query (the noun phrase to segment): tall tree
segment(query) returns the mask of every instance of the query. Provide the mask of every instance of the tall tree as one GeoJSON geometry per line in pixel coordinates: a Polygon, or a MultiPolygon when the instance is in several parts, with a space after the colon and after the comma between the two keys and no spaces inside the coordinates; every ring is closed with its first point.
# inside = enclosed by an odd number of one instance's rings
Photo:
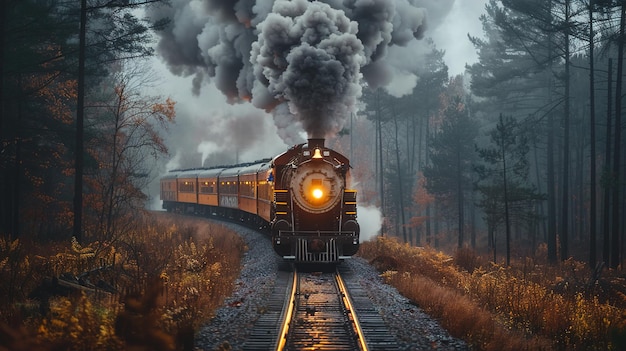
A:
{"type": "Polygon", "coordinates": [[[564,61],[564,73],[563,77],[564,83],[564,102],[563,127],[564,131],[563,144],[563,168],[561,193],[562,191],[561,213],[560,241],[561,249],[561,259],[565,260],[569,258],[569,205],[571,201],[569,193],[570,179],[569,173],[570,169],[570,93],[571,86],[570,83],[570,53],[571,9],[570,0],[564,0],[564,20],[562,25],[564,29],[563,31],[564,35],[563,55],[564,61]]]}
{"type": "Polygon", "coordinates": [[[590,223],[589,240],[590,244],[589,255],[589,263],[590,267],[596,266],[597,222],[596,167],[596,125],[595,89],[595,73],[594,60],[596,59],[594,53],[595,39],[594,25],[594,3],[590,0],[588,5],[589,45],[589,68],[590,82],[589,86],[590,106],[590,195],[590,223]]]}
{"type": "Polygon", "coordinates": [[[466,146],[473,145],[478,132],[477,124],[469,115],[460,96],[455,96],[449,103],[443,114],[442,124],[430,140],[430,164],[424,167],[424,175],[426,179],[426,189],[439,200],[455,209],[458,216],[458,234],[457,247],[462,247],[464,240],[464,222],[465,191],[471,190],[471,180],[472,162],[475,157],[472,149],[466,146]]]}
{"type": "MultiPolygon", "coordinates": [[[[374,168],[376,171],[376,182],[379,189],[379,201],[383,219],[386,217],[385,194],[384,168],[383,149],[383,127],[385,123],[389,121],[391,112],[392,98],[381,88],[376,89],[365,89],[363,93],[363,99],[367,107],[366,113],[369,119],[373,120],[375,127],[375,134],[376,154],[374,168]]],[[[386,232],[385,223],[383,222],[381,230],[383,236],[386,232]]]]}
{"type": "Polygon", "coordinates": [[[157,157],[168,153],[159,132],[166,129],[175,118],[174,102],[169,99],[163,100],[159,97],[147,96],[141,93],[141,89],[146,87],[151,80],[140,62],[135,64],[127,63],[108,79],[103,82],[102,91],[109,92],[102,98],[104,107],[94,112],[94,116],[91,120],[97,132],[88,144],[91,156],[97,161],[97,171],[88,179],[91,192],[89,207],[94,209],[96,220],[92,221],[97,227],[92,232],[103,234],[99,239],[111,240],[117,232],[116,223],[121,222],[122,217],[130,219],[137,210],[144,207],[145,194],[140,190],[147,185],[151,167],[150,160],[156,161],[157,157]]]}
{"type": "MultiPolygon", "coordinates": [[[[143,5],[166,1],[158,0],[124,1],[106,0],[92,0],[88,7],[88,0],[81,0],[80,11],[80,23],[78,59],[78,75],[76,125],[74,196],[73,206],[74,210],[73,235],[80,243],[82,238],[83,220],[83,180],[84,148],[84,126],[85,68],[87,58],[86,48],[88,37],[91,47],[95,48],[90,59],[95,67],[107,67],[103,63],[110,62],[115,60],[146,56],[151,53],[151,49],[145,44],[149,38],[149,27],[141,23],[133,14],[131,10],[143,5]],[[95,28],[92,35],[87,36],[88,13],[91,13],[90,19],[99,24],[95,28]]],[[[163,24],[156,23],[155,28],[163,24]]]]}
{"type": "MultiPolygon", "coordinates": [[[[492,146],[477,149],[478,155],[484,164],[477,164],[474,168],[478,175],[477,188],[482,196],[479,206],[483,208],[489,228],[489,233],[493,233],[495,228],[499,223],[504,222],[506,237],[506,264],[510,265],[511,247],[511,222],[514,217],[519,223],[524,219],[534,220],[536,218],[534,202],[542,200],[542,196],[536,192],[535,188],[527,182],[529,170],[527,155],[529,150],[527,139],[520,123],[510,117],[504,118],[500,113],[498,125],[489,133],[492,146]]],[[[495,261],[495,244],[493,247],[495,261]]]]}
{"type": "MultiPolygon", "coordinates": [[[[69,115],[76,113],[79,41],[80,2],[26,0],[14,1],[1,1],[0,52],[2,84],[0,91],[0,184],[0,233],[18,237],[21,228],[28,226],[36,228],[34,221],[56,218],[55,223],[40,224],[40,232],[65,234],[72,225],[65,218],[71,218],[72,200],[64,195],[70,193],[72,170],[67,168],[68,155],[84,155],[83,151],[73,152],[80,148],[80,138],[76,138],[75,121],[69,115]],[[48,199],[34,203],[33,199],[48,199]],[[40,155],[52,155],[44,159],[40,155]]],[[[121,57],[128,58],[151,54],[151,49],[145,45],[150,38],[147,25],[133,15],[132,8],[152,1],[104,1],[92,0],[84,3],[89,7],[86,15],[91,27],[87,26],[85,34],[84,87],[95,87],[107,73],[110,63],[121,57]]]]}
{"type": "Polygon", "coordinates": [[[621,197],[619,196],[620,190],[620,182],[622,178],[620,175],[621,153],[621,132],[622,126],[621,122],[622,108],[622,92],[624,49],[624,38],[626,23],[626,1],[621,0],[621,11],[619,29],[617,69],[617,74],[615,94],[615,128],[613,154],[613,170],[612,175],[614,187],[612,194],[612,227],[611,244],[612,248],[611,253],[610,267],[616,269],[620,263],[620,247],[619,243],[620,231],[620,220],[622,217],[620,214],[620,205],[621,197]]]}
{"type": "MultiPolygon", "coordinates": [[[[0,104],[0,185],[0,233],[13,237],[20,236],[21,228],[28,223],[24,205],[35,197],[33,191],[46,190],[39,184],[48,180],[57,182],[59,178],[50,178],[47,174],[52,165],[45,162],[38,163],[39,155],[56,155],[65,151],[63,145],[66,141],[67,122],[64,107],[74,77],[67,74],[68,68],[75,62],[62,56],[72,50],[71,39],[74,32],[70,24],[71,15],[63,8],[55,7],[51,1],[3,1],[0,6],[2,10],[2,45],[0,49],[2,60],[1,70],[2,74],[0,104]]],[[[51,212],[64,207],[56,206],[51,212]]],[[[47,190],[52,191],[53,186],[48,186],[47,190]]]]}
{"type": "Polygon", "coordinates": [[[76,127],[75,158],[74,190],[73,207],[74,211],[73,226],[73,235],[79,243],[82,241],[83,200],[83,169],[84,159],[83,154],[84,146],[84,107],[85,85],[86,35],[87,13],[87,0],[81,0],[80,11],[79,51],[78,58],[78,70],[76,127]]]}
{"type": "Polygon", "coordinates": [[[570,128],[572,115],[571,104],[572,73],[571,68],[571,39],[572,35],[581,36],[580,23],[575,20],[584,6],[572,6],[571,0],[523,0],[519,1],[507,0],[491,0],[484,22],[493,43],[475,40],[475,44],[483,51],[493,53],[488,57],[499,57],[498,61],[480,58],[480,64],[473,65],[473,77],[481,77],[472,88],[474,92],[510,106],[501,110],[518,118],[528,115],[535,116],[535,123],[543,123],[547,117],[546,139],[547,145],[547,168],[546,172],[548,199],[548,255],[551,262],[556,261],[557,229],[560,237],[561,258],[566,259],[569,255],[568,246],[571,208],[570,183],[570,128]],[[555,170],[554,155],[560,151],[561,170],[559,188],[555,188],[557,175],[555,170]],[[552,120],[557,112],[562,116],[562,139],[557,138],[559,129],[555,128],[556,123],[552,120]],[[506,89],[506,84],[522,83],[524,90],[506,89]],[[557,189],[561,199],[558,214],[556,203],[557,189]],[[512,98],[514,102],[524,102],[525,106],[508,104],[512,98]],[[560,218],[560,226],[557,228],[556,218],[560,218]],[[495,52],[496,44],[502,48],[495,52]],[[562,144],[555,143],[562,140],[562,144]]]}
{"type": "MultiPolygon", "coordinates": [[[[441,95],[446,87],[448,80],[448,68],[443,60],[444,52],[436,49],[433,43],[431,45],[432,51],[426,54],[424,66],[418,69],[416,73],[418,77],[416,84],[411,94],[401,98],[407,100],[405,110],[408,119],[407,124],[407,148],[406,152],[408,165],[407,174],[422,174],[421,169],[424,162],[428,157],[426,154],[428,150],[427,145],[431,127],[431,118],[438,113],[441,95]]],[[[426,217],[428,222],[425,228],[426,236],[430,236],[430,217],[428,213],[432,211],[432,202],[424,206],[411,206],[409,217],[426,217]],[[413,213],[418,208],[421,213],[413,213]]],[[[421,239],[420,234],[421,227],[409,226],[411,238],[415,230],[417,236],[416,241],[418,246],[421,239]]],[[[417,191],[418,185],[422,181],[419,177],[413,177],[413,181],[407,184],[413,186],[413,192],[417,191]]]]}
{"type": "Polygon", "coordinates": [[[612,190],[611,171],[610,167],[611,161],[611,157],[610,152],[611,148],[612,112],[612,70],[613,66],[612,59],[609,59],[608,63],[607,86],[608,84],[607,105],[605,148],[605,160],[603,168],[603,175],[602,183],[604,188],[603,211],[603,262],[608,265],[610,262],[610,229],[611,225],[610,216],[610,207],[612,190]]]}
{"type": "MultiPolygon", "coordinates": [[[[486,99],[478,108],[489,115],[496,115],[500,112],[520,119],[529,116],[534,116],[536,121],[530,122],[546,136],[536,141],[547,143],[546,153],[547,163],[541,166],[538,159],[535,167],[545,173],[547,181],[548,203],[547,209],[548,231],[547,239],[549,260],[553,262],[557,259],[557,245],[555,177],[554,157],[556,148],[555,139],[554,115],[562,100],[554,98],[557,94],[555,90],[557,78],[552,73],[559,69],[554,41],[555,34],[552,28],[552,1],[502,1],[490,0],[486,8],[486,13],[481,18],[486,39],[469,37],[479,52],[479,62],[467,67],[472,77],[472,92],[477,95],[486,99]],[[533,10],[533,17],[525,12],[533,10]]],[[[541,179],[538,175],[537,182],[541,179]]]]}

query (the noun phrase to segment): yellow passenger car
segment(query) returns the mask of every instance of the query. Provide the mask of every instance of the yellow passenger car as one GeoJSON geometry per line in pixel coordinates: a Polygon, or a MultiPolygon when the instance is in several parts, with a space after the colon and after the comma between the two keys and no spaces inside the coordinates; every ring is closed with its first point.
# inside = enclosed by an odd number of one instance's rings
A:
{"type": "Polygon", "coordinates": [[[218,178],[219,174],[223,171],[223,168],[217,168],[213,169],[204,170],[198,173],[198,203],[202,205],[218,206],[218,178]]]}
{"type": "Polygon", "coordinates": [[[197,182],[198,170],[190,170],[188,171],[184,171],[178,174],[177,180],[178,198],[178,202],[189,203],[195,204],[198,202],[197,193],[197,182]]]}

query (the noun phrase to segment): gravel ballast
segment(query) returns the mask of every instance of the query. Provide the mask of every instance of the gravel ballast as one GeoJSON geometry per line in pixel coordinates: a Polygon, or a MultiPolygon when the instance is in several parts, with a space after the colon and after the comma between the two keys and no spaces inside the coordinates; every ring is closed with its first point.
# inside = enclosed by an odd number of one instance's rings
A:
{"type": "MultiPolygon", "coordinates": [[[[241,350],[246,339],[263,309],[272,291],[282,259],[274,253],[269,238],[254,230],[232,224],[224,224],[241,235],[249,249],[243,258],[241,275],[236,282],[235,291],[216,312],[216,315],[199,330],[196,336],[196,350],[241,350]]],[[[453,337],[432,318],[424,313],[420,308],[412,304],[394,288],[384,283],[376,270],[363,259],[358,256],[343,262],[359,277],[359,282],[365,290],[386,323],[391,333],[397,334],[401,350],[470,350],[463,341],[453,337]]]]}

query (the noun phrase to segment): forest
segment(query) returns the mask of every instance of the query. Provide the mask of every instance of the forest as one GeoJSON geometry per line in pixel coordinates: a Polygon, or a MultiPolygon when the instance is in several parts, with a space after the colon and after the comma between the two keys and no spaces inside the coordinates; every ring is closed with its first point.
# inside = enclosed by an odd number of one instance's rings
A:
{"type": "MultiPolygon", "coordinates": [[[[614,269],[623,265],[625,201],[623,124],[622,113],[624,11],[619,1],[497,1],[486,4],[486,14],[481,17],[485,37],[469,37],[479,54],[479,61],[467,66],[464,76],[450,77],[441,52],[433,43],[423,68],[415,73],[419,78],[413,91],[398,98],[384,89],[366,89],[363,99],[366,105],[363,115],[370,125],[364,131],[374,143],[353,145],[354,157],[365,157],[372,174],[361,199],[370,197],[379,203],[384,217],[383,232],[416,246],[428,245],[452,251],[456,248],[471,247],[491,257],[493,261],[509,263],[513,257],[533,256],[541,250],[552,264],[573,257],[594,267],[599,264],[614,269]],[[367,150],[361,156],[356,150],[367,150]]],[[[357,143],[364,138],[356,137],[349,142],[357,143]]]]}
{"type": "MultiPolygon", "coordinates": [[[[376,207],[383,218],[378,239],[403,256],[381,267],[390,283],[403,284],[408,292],[416,290],[399,272],[398,262],[415,262],[413,249],[429,249],[425,262],[434,266],[427,284],[441,278],[459,294],[485,295],[486,288],[494,300],[514,285],[533,299],[537,291],[551,298],[565,285],[563,270],[574,274],[584,288],[598,283],[600,276],[610,277],[610,296],[599,301],[593,289],[570,296],[571,313],[546,338],[564,337],[557,342],[562,349],[624,346],[625,317],[619,308],[626,304],[623,273],[626,208],[626,151],[623,140],[624,34],[626,27],[626,0],[489,0],[482,18],[483,36],[467,36],[478,53],[479,61],[467,65],[464,75],[450,76],[442,52],[427,36],[413,89],[403,95],[383,87],[364,86],[358,111],[350,117],[340,134],[326,144],[350,157],[359,194],[359,205],[376,207]],[[577,317],[581,321],[601,320],[574,338],[563,334],[577,317]],[[511,272],[540,276],[543,267],[551,267],[539,286],[520,279],[511,272]],[[453,256],[463,273],[452,272],[450,261],[441,251],[453,256]],[[588,335],[600,335],[594,347],[582,342],[588,335]],[[598,315],[598,306],[612,314],[609,322],[598,315]],[[488,260],[495,268],[484,275],[488,260]]],[[[169,25],[168,19],[151,20],[142,16],[142,10],[170,5],[168,0],[5,0],[0,3],[0,277],[2,281],[0,315],[0,336],[10,335],[27,350],[31,334],[45,335],[34,345],[42,349],[65,349],[63,342],[44,348],[47,340],[71,339],[77,349],[97,344],[104,349],[124,349],[123,343],[147,342],[125,339],[113,324],[123,322],[127,309],[115,298],[48,300],[61,275],[99,275],[102,286],[89,288],[136,298],[132,293],[143,292],[142,320],[129,322],[131,326],[154,320],[156,292],[167,281],[172,290],[161,313],[163,321],[149,327],[147,339],[162,340],[168,349],[182,349],[186,338],[173,338],[210,315],[199,306],[217,307],[238,273],[234,259],[246,249],[227,232],[204,244],[183,224],[158,225],[146,217],[150,186],[164,170],[169,155],[167,132],[179,117],[175,100],[145,93],[158,79],[146,64],[155,54],[153,35],[169,25]],[[84,313],[69,324],[58,324],[78,309],[84,313]],[[177,249],[164,254],[159,245],[169,245],[177,249]],[[216,293],[200,297],[198,287],[216,293]],[[31,300],[47,288],[45,299],[31,300]],[[103,282],[117,281],[117,291],[103,282]]],[[[363,248],[373,261],[387,248],[375,240],[363,248]]],[[[528,323],[521,315],[513,324],[523,330],[528,323]]],[[[528,334],[541,329],[542,316],[532,316],[539,321],[528,334]]],[[[516,307],[528,309],[524,299],[516,307]]],[[[502,312],[501,304],[489,308],[502,312]]]]}

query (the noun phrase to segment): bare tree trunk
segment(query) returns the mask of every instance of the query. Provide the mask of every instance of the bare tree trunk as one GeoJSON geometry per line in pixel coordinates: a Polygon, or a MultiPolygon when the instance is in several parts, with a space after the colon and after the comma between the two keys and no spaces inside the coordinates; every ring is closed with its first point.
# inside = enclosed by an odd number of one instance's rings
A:
{"type": "Polygon", "coordinates": [[[351,113],[350,118],[350,160],[353,160],[353,149],[354,149],[353,145],[353,141],[354,129],[353,127],[354,113],[351,113]]]}
{"type": "MultiPolygon", "coordinates": [[[[611,172],[611,143],[612,115],[611,111],[612,103],[612,59],[609,57],[608,65],[607,112],[605,151],[605,160],[603,168],[603,172],[606,178],[611,172]]],[[[608,265],[610,261],[610,229],[611,223],[610,219],[611,211],[610,207],[612,183],[610,180],[609,183],[604,184],[603,215],[603,262],[608,265]]]]}
{"type": "MultiPolygon", "coordinates": [[[[0,2],[0,131],[4,130],[5,109],[4,96],[4,72],[5,68],[4,64],[4,60],[6,29],[6,11],[8,10],[6,2],[4,0],[0,2]]],[[[3,134],[0,134],[0,138],[4,136],[3,134]]]]}
{"type": "MultiPolygon", "coordinates": [[[[542,192],[539,161],[538,152],[537,142],[536,138],[533,138],[533,152],[535,163],[535,175],[537,186],[537,192],[542,194],[542,192]]],[[[547,242],[547,227],[546,220],[540,220],[540,224],[538,224],[536,230],[542,233],[542,239],[547,242]]],[[[546,215],[545,214],[544,203],[539,201],[537,205],[536,205],[538,213],[542,216],[546,215]]]]}
{"type": "Polygon", "coordinates": [[[121,125],[120,127],[123,110],[123,106],[126,94],[124,85],[117,94],[117,102],[116,111],[114,115],[115,122],[113,131],[113,135],[111,155],[111,169],[109,183],[107,186],[107,193],[105,199],[107,203],[104,209],[106,211],[105,236],[106,238],[110,238],[113,233],[113,215],[115,204],[115,191],[117,186],[116,184],[118,177],[119,164],[120,160],[118,156],[118,137],[120,133],[121,125]]]}
{"type": "MultiPolygon", "coordinates": [[[[547,235],[548,257],[549,262],[553,264],[557,262],[557,230],[556,219],[557,215],[556,204],[556,192],[554,159],[555,149],[555,139],[554,114],[550,111],[548,116],[547,141],[547,171],[548,217],[548,231],[547,235]]],[[[553,80],[554,79],[550,74],[548,84],[548,102],[552,103],[552,90],[554,85],[553,80]]],[[[552,39],[550,35],[549,44],[549,55],[552,56],[552,39]]],[[[552,7],[551,0],[549,6],[552,7]]]]}
{"type": "Polygon", "coordinates": [[[433,232],[434,240],[433,240],[435,248],[439,248],[439,230],[440,222],[438,217],[439,217],[440,208],[435,204],[434,204],[432,208],[433,212],[434,222],[433,220],[434,225],[433,232]]]}
{"type": "MultiPolygon", "coordinates": [[[[421,149],[423,144],[423,150],[424,160],[428,160],[429,158],[428,152],[429,148],[428,147],[429,140],[430,114],[427,110],[425,120],[420,125],[420,130],[425,123],[424,132],[420,131],[420,136],[424,135],[423,136],[424,141],[420,141],[420,158],[418,164],[418,168],[419,166],[421,171],[422,167],[422,153],[421,149]]],[[[432,211],[430,202],[426,206],[426,226],[424,235],[426,243],[430,245],[432,241],[431,234],[431,211],[432,211]]]]}
{"type": "Polygon", "coordinates": [[[405,243],[409,241],[408,240],[406,229],[405,213],[404,202],[404,196],[402,174],[400,159],[400,153],[398,140],[399,135],[397,119],[398,117],[395,111],[395,108],[392,108],[394,116],[393,117],[394,121],[395,133],[396,159],[397,167],[397,178],[399,190],[399,214],[401,222],[400,224],[402,229],[403,240],[405,243]]]}
{"type": "Polygon", "coordinates": [[[471,245],[472,249],[476,249],[476,204],[475,193],[473,190],[471,193],[470,215],[470,229],[471,245]]]}
{"type": "Polygon", "coordinates": [[[381,231],[382,235],[385,235],[385,223],[386,215],[385,206],[384,183],[383,160],[382,135],[382,126],[381,117],[379,113],[377,121],[378,125],[377,127],[378,133],[379,164],[378,162],[379,172],[379,178],[380,200],[381,213],[383,220],[383,222],[381,227],[381,231]]]}
{"type": "Polygon", "coordinates": [[[85,66],[86,28],[86,0],[81,0],[80,28],[79,39],[79,56],[77,104],[76,138],[75,163],[74,201],[73,202],[74,214],[73,235],[79,243],[82,241],[82,212],[83,176],[84,122],[85,66]]]}
{"type": "MultiPolygon", "coordinates": [[[[406,157],[407,161],[407,174],[414,175],[415,171],[414,167],[415,163],[415,150],[416,128],[415,118],[414,114],[411,114],[411,118],[407,118],[406,132],[407,131],[406,137],[407,155],[406,157]]],[[[406,209],[406,218],[412,218],[415,214],[413,213],[415,206],[411,206],[411,196],[409,196],[409,200],[406,209]]],[[[413,246],[414,244],[414,230],[413,226],[408,226],[407,230],[408,239],[408,243],[413,246]]],[[[417,186],[407,182],[408,189],[407,194],[413,194],[413,191],[417,186]]]]}
{"type": "MultiPolygon", "coordinates": [[[[424,122],[421,118],[417,122],[416,130],[417,136],[416,141],[414,144],[416,148],[416,154],[417,156],[415,169],[416,169],[414,174],[418,174],[418,177],[416,177],[415,188],[418,189],[421,175],[420,174],[422,163],[422,147],[424,139],[423,135],[424,129],[424,122]]],[[[429,228],[428,217],[426,220],[426,227],[424,231],[422,228],[416,228],[415,235],[416,246],[421,246],[422,236],[425,236],[424,232],[427,231],[428,226],[429,228]]],[[[419,214],[417,209],[416,211],[416,215],[423,215],[423,209],[419,209],[419,214]]]]}
{"type": "Polygon", "coordinates": [[[6,44],[6,19],[9,6],[5,0],[0,3],[0,143],[0,150],[7,159],[10,159],[10,154],[7,150],[15,150],[15,158],[12,166],[1,169],[0,180],[0,233],[7,234],[11,240],[15,239],[19,237],[19,217],[17,216],[16,191],[18,187],[19,171],[13,167],[18,167],[18,162],[20,145],[19,134],[19,123],[15,123],[10,120],[6,101],[8,100],[5,94],[5,73],[4,56],[6,44]]]}
{"type": "Polygon", "coordinates": [[[379,193],[381,216],[383,220],[381,227],[381,236],[385,236],[386,229],[385,226],[385,222],[386,218],[385,213],[384,188],[383,161],[382,134],[382,120],[381,109],[380,92],[376,91],[375,95],[376,107],[376,139],[378,147],[376,148],[377,152],[376,153],[376,179],[378,183],[379,187],[379,193]]]}
{"type": "MultiPolygon", "coordinates": [[[[5,0],[0,1],[0,136],[0,140],[4,139],[4,133],[2,132],[6,128],[4,120],[7,117],[3,114],[5,113],[4,94],[3,96],[4,88],[4,45],[6,33],[6,12],[9,10],[5,0]]],[[[0,221],[0,228],[2,228],[2,225],[0,221]]],[[[2,195],[1,190],[0,188],[0,195],[2,195]]],[[[0,205],[0,209],[2,208],[0,205]]]]}
{"type": "MultiPolygon", "coordinates": [[[[507,172],[506,153],[504,135],[500,135],[502,139],[500,143],[501,147],[502,162],[502,166],[504,199],[505,220],[506,242],[506,265],[509,266],[510,264],[510,249],[511,233],[509,212],[508,195],[507,172]]],[[[500,114],[499,119],[500,124],[504,129],[504,123],[502,114],[500,114]]]]}
{"type": "Polygon", "coordinates": [[[612,197],[612,209],[613,213],[612,222],[611,254],[610,267],[615,269],[619,266],[620,258],[620,248],[619,244],[620,228],[620,188],[619,184],[621,179],[620,172],[621,131],[622,127],[621,122],[621,99],[623,66],[624,36],[626,16],[626,0],[622,0],[620,22],[620,30],[618,50],[617,75],[616,82],[615,121],[614,153],[613,156],[613,181],[614,187],[612,197]]]}
{"type": "Polygon", "coordinates": [[[596,257],[597,218],[596,197],[596,157],[595,102],[595,95],[594,48],[593,11],[593,5],[590,4],[589,12],[590,52],[589,50],[590,70],[590,234],[589,238],[590,242],[589,263],[590,267],[595,267],[597,258],[596,257]]]}
{"type": "Polygon", "coordinates": [[[570,18],[570,0],[565,1],[565,17],[566,21],[565,38],[565,51],[564,55],[565,65],[565,95],[564,118],[563,160],[562,203],[562,212],[560,233],[561,255],[561,260],[566,260],[569,255],[568,251],[569,207],[569,171],[570,149],[570,79],[570,48],[569,50],[570,40],[569,26],[570,18]]]}
{"type": "Polygon", "coordinates": [[[464,240],[464,196],[463,191],[462,172],[462,168],[461,151],[457,148],[457,158],[456,162],[457,172],[457,193],[458,219],[458,240],[457,247],[462,248],[464,240]]]}

